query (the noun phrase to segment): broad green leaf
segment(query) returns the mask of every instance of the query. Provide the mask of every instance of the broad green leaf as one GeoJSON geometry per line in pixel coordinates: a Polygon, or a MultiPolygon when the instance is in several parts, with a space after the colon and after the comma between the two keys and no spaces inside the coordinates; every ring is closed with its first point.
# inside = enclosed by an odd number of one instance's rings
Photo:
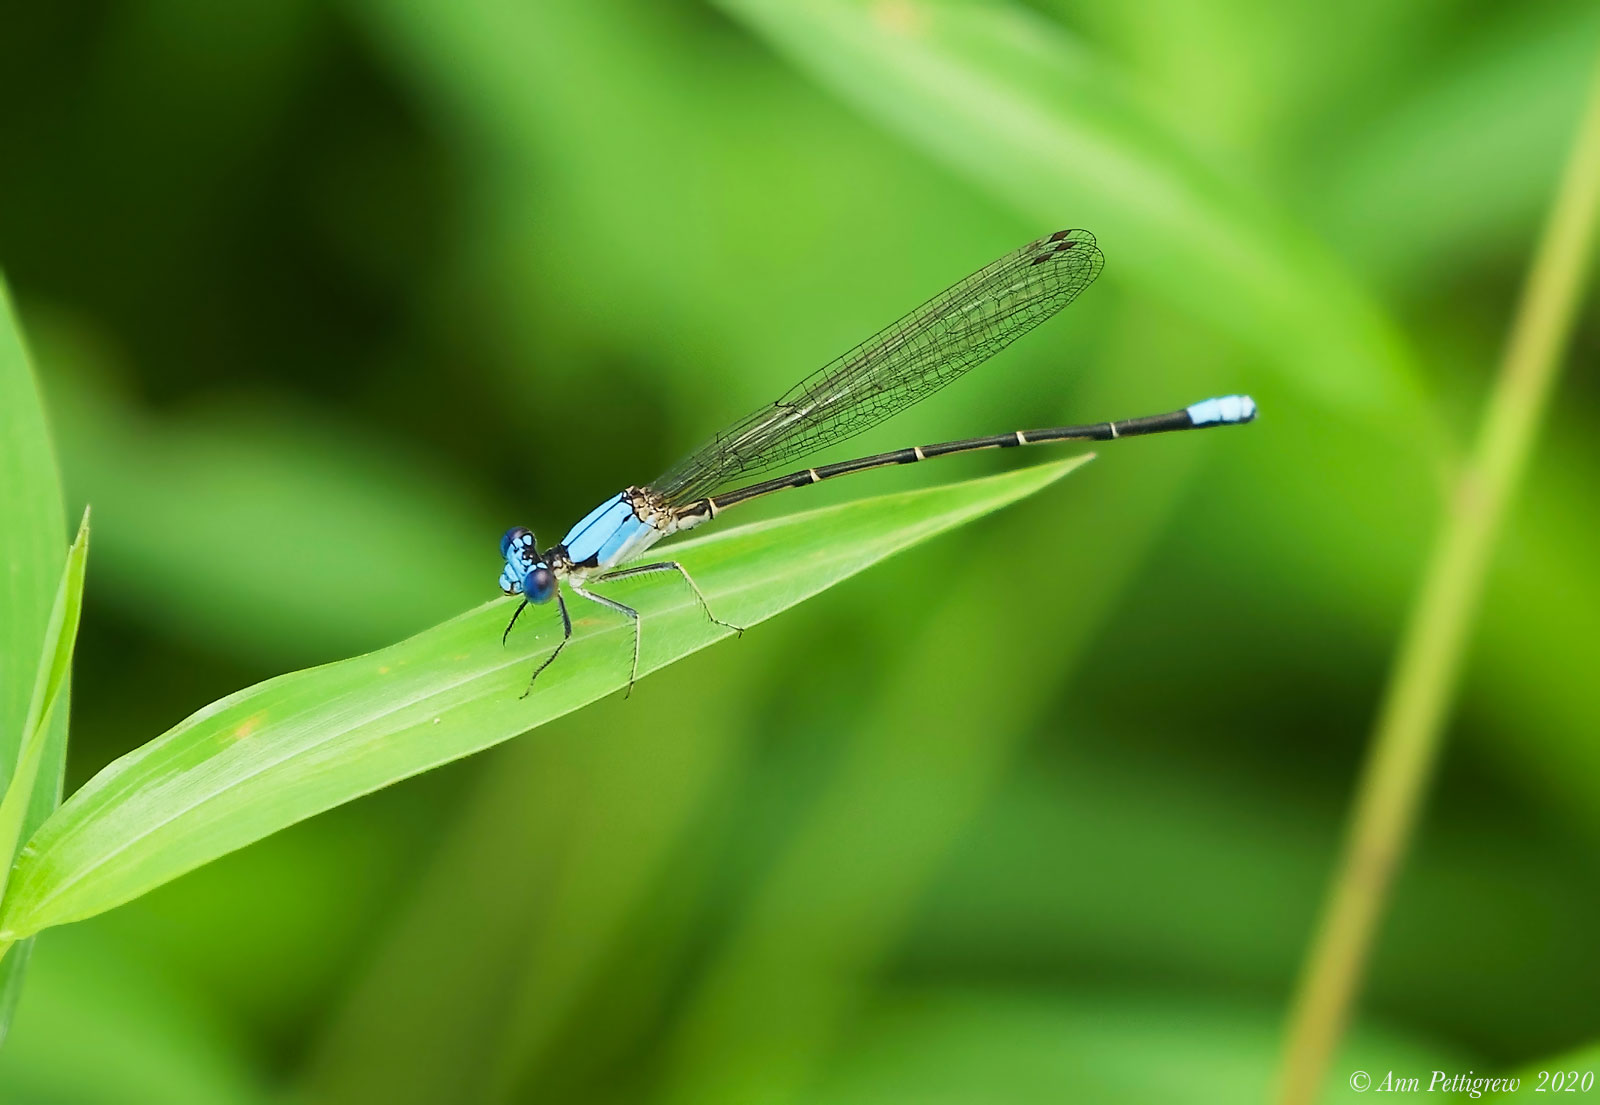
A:
{"type": "MultiPolygon", "coordinates": [[[[344,801],[517,735],[625,686],[633,632],[625,620],[576,599],[574,641],[531,696],[520,698],[533,667],[560,639],[555,610],[540,608],[525,616],[508,648],[499,639],[513,602],[495,601],[385,650],[267,681],[218,701],[102,771],[51,818],[22,850],[0,926],[0,938],[14,939],[107,910],[210,860],[344,801]]],[[[752,626],[905,547],[1037,491],[1084,462],[1081,457],[984,479],[863,500],[739,528],[676,546],[675,553],[692,572],[720,617],[752,626]]],[[[610,593],[638,604],[645,616],[641,676],[730,634],[707,621],[686,588],[645,579],[615,586],[610,593]]]]}
{"type": "Polygon", "coordinates": [[[1256,349],[1287,377],[1324,400],[1413,415],[1418,397],[1398,332],[1366,293],[1321,245],[1251,190],[1191,151],[1144,109],[1120,77],[1088,56],[1057,27],[1015,5],[942,2],[865,3],[860,0],[718,0],[721,6],[753,28],[813,77],[897,133],[1046,225],[1085,226],[1099,235],[1111,272],[1217,326],[1256,349]]]}
{"type": "MultiPolygon", "coordinates": [[[[35,379],[4,283],[0,280],[0,794],[10,788],[23,744],[34,681],[66,552],[66,522],[59,475],[35,379]]],[[[54,710],[21,829],[30,833],[58,802],[65,750],[68,710],[54,710]]],[[[5,1036],[31,946],[27,942],[0,960],[0,1041],[5,1036]]]]}

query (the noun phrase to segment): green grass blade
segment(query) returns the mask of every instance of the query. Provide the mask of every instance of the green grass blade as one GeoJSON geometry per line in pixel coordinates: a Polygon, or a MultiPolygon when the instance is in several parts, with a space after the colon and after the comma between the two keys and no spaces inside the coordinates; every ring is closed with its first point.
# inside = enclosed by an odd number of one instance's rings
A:
{"type": "Polygon", "coordinates": [[[881,6],[852,0],[718,0],[720,6],[751,27],[814,78],[895,132],[1046,226],[1086,226],[1097,234],[1108,255],[1108,271],[1216,326],[1258,350],[1292,381],[1327,400],[1350,407],[1417,414],[1418,395],[1407,354],[1393,324],[1329,252],[1269,202],[1199,156],[1140,104],[1116,74],[1090,58],[1058,28],[1029,11],[1004,4],[925,3],[881,6]]]}
{"type": "MultiPolygon", "coordinates": [[[[0,282],[0,794],[9,787],[20,753],[40,655],[65,559],[67,530],[59,473],[33,371],[4,286],[0,282]]],[[[40,821],[45,810],[36,804],[40,821]]]]}
{"type": "MultiPolygon", "coordinates": [[[[622,619],[577,600],[574,641],[529,698],[520,698],[535,661],[557,643],[559,630],[554,611],[542,608],[521,623],[509,647],[501,647],[500,632],[513,607],[509,600],[493,602],[382,651],[266,681],[215,703],[100,772],[44,825],[24,849],[0,923],[0,937],[14,939],[104,911],[288,825],[405,777],[491,746],[611,693],[625,684],[632,632],[622,619]]],[[[720,617],[751,626],[902,549],[1035,492],[1084,463],[1083,457],[982,479],[853,502],[734,529],[676,546],[720,617]]],[[[610,593],[637,604],[645,615],[643,675],[730,634],[705,620],[686,588],[644,580],[616,586],[610,593]]]]}
{"type": "MultiPolygon", "coordinates": [[[[67,689],[81,611],[88,546],[89,514],[86,510],[61,577],[39,661],[15,772],[0,801],[0,881],[0,903],[3,903],[10,867],[25,828],[32,800],[47,761],[52,722],[67,689]]],[[[0,945],[0,957],[6,948],[0,945]]]]}
{"type": "MultiPolygon", "coordinates": [[[[0,279],[0,794],[10,789],[24,741],[32,687],[65,556],[66,521],[59,474],[34,374],[4,283],[0,279]]],[[[65,753],[67,709],[55,710],[23,819],[22,833],[31,832],[59,801],[60,776],[65,753]]],[[[0,1040],[4,1039],[18,996],[32,942],[25,942],[0,960],[0,1040]]]]}

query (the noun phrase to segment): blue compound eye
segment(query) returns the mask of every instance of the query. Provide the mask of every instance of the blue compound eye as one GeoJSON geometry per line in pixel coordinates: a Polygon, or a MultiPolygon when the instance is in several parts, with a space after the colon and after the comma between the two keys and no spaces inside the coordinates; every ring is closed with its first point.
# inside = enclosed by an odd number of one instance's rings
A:
{"type": "Polygon", "coordinates": [[[554,573],[547,567],[541,565],[524,576],[522,585],[524,594],[528,601],[538,604],[548,602],[555,595],[557,583],[554,573]]]}

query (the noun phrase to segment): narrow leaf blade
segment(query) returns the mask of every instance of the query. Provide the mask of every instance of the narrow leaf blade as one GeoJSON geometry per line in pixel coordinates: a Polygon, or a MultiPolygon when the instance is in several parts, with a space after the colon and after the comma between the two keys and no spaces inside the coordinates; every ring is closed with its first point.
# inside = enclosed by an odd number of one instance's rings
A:
{"type": "Polygon", "coordinates": [[[15,772],[0,801],[0,864],[0,904],[7,888],[10,865],[25,828],[27,816],[48,759],[52,723],[59,706],[63,709],[82,606],[88,546],[89,514],[86,510],[75,540],[68,553],[44,641],[15,772]]]}
{"type": "Polygon", "coordinates": [[[20,753],[35,675],[65,558],[67,530],[59,474],[36,381],[4,284],[0,281],[0,794],[9,786],[20,753]]]}
{"type": "MultiPolygon", "coordinates": [[[[9,788],[21,751],[35,673],[65,555],[66,519],[59,473],[38,387],[4,281],[0,278],[0,793],[9,788]]],[[[22,832],[31,832],[58,802],[66,739],[67,709],[54,711],[41,766],[33,783],[22,832]]],[[[28,940],[0,959],[0,1041],[4,1041],[19,994],[32,943],[28,940]]]]}
{"type": "MultiPolygon", "coordinates": [[[[14,939],[112,908],[217,857],[321,811],[409,776],[491,746],[615,691],[626,683],[632,631],[622,619],[577,600],[574,641],[527,699],[519,698],[535,663],[560,639],[552,610],[533,626],[520,625],[507,648],[499,640],[512,603],[494,601],[385,650],[266,681],[215,703],[103,770],[59,810],[22,850],[0,926],[0,937],[14,939]]],[[[1042,489],[1088,459],[1081,457],[983,479],[858,501],[747,526],[675,546],[674,554],[690,569],[721,618],[751,626],[915,543],[1042,489]]],[[[660,586],[647,579],[611,591],[644,612],[643,675],[730,634],[706,620],[685,587],[660,586]]]]}

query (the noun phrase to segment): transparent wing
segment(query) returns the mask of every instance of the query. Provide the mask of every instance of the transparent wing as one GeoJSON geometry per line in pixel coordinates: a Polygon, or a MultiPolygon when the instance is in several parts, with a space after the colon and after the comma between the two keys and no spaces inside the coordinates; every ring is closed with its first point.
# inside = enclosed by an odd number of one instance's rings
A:
{"type": "Polygon", "coordinates": [[[805,379],[778,400],[725,429],[650,485],[670,505],[699,499],[731,481],[759,474],[865,431],[947,385],[1064,307],[1097,277],[1105,262],[1091,232],[1078,229],[1055,232],[1008,254],[955,285],[805,379]]]}

